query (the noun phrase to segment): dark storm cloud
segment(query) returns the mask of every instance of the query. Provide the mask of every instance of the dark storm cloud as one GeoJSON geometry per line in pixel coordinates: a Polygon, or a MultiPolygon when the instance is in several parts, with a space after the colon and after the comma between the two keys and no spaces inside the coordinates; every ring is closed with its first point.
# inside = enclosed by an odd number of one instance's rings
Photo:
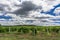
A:
{"type": "Polygon", "coordinates": [[[21,3],[23,4],[19,7],[22,7],[14,12],[16,15],[25,15],[25,16],[29,14],[29,10],[30,11],[36,10],[35,11],[38,9],[39,9],[43,8],[41,6],[37,6],[30,1],[25,1],[21,3]]]}
{"type": "Polygon", "coordinates": [[[3,9],[4,8],[0,7],[0,11],[3,11],[3,9]]]}
{"type": "Polygon", "coordinates": [[[51,17],[45,17],[41,16],[43,17],[34,17],[37,19],[42,19],[53,18],[51,17]]]}
{"type": "Polygon", "coordinates": [[[0,5],[0,11],[3,11],[3,7],[4,6],[0,5]]]}
{"type": "Polygon", "coordinates": [[[41,20],[41,22],[50,22],[47,20],[41,20]]]}
{"type": "Polygon", "coordinates": [[[0,4],[0,11],[3,11],[5,6],[6,7],[9,5],[0,4]]]}

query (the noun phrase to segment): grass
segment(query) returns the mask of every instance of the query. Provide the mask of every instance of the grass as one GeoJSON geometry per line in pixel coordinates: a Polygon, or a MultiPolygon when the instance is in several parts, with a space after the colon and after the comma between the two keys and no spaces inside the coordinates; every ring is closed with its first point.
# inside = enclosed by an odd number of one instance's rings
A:
{"type": "Polygon", "coordinates": [[[16,34],[3,34],[1,35],[0,33],[0,40],[60,40],[60,36],[56,35],[58,36],[49,36],[45,35],[47,36],[38,35],[34,36],[26,34],[21,35],[19,34],[20,35],[16,34]]]}

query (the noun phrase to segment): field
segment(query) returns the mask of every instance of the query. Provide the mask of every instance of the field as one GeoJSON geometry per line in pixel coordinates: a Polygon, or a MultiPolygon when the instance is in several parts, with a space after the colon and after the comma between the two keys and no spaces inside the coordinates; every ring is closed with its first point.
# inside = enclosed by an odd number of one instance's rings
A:
{"type": "Polygon", "coordinates": [[[60,40],[60,26],[39,26],[27,25],[22,25],[20,26],[0,26],[0,40],[60,40]]]}

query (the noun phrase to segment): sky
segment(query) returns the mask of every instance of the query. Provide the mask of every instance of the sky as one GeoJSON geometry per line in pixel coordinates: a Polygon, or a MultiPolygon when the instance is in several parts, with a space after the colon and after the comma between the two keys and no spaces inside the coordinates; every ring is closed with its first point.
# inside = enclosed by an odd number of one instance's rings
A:
{"type": "Polygon", "coordinates": [[[60,25],[60,1],[58,0],[0,0],[0,24],[5,25],[26,25],[24,24],[28,25],[32,25],[30,24],[35,25],[41,25],[44,26],[42,25],[46,26],[48,25],[49,26],[50,26],[53,25],[51,26],[56,25],[60,25]]]}

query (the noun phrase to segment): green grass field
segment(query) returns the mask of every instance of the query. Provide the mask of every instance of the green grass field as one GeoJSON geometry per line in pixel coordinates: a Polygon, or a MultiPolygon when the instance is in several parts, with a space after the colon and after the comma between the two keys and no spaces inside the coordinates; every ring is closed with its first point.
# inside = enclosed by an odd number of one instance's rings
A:
{"type": "Polygon", "coordinates": [[[0,26],[0,40],[60,40],[60,26],[39,26],[27,25],[22,26],[24,25],[20,26],[0,26]]]}

